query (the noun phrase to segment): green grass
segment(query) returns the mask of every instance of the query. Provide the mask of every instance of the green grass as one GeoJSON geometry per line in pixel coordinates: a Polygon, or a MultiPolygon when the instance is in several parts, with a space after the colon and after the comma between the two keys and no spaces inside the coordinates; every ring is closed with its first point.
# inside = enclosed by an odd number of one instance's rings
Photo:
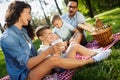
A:
{"type": "MultiPolygon", "coordinates": [[[[79,69],[78,69],[74,75],[72,80],[120,80],[120,42],[119,42],[114,46],[112,48],[112,52],[111,56],[107,59],[100,62],[88,65],[79,69]]],[[[97,17],[105,23],[103,24],[110,24],[112,26],[113,32],[114,33],[120,32],[120,28],[119,30],[120,24],[120,8],[116,8],[116,9],[108,11],[104,13],[102,13],[98,15],[96,15],[97,17]]],[[[2,52],[0,49],[0,78],[6,75],[7,75],[7,71],[6,70],[4,57],[2,52]]],[[[34,44],[36,48],[37,49],[38,49],[40,42],[41,41],[36,40],[35,39],[34,44]]],[[[95,23],[95,19],[88,18],[87,21],[88,22],[94,25],[95,23]]],[[[92,39],[92,37],[88,34],[90,33],[87,33],[87,37],[90,42],[92,39]]]]}
{"type": "Polygon", "coordinates": [[[0,52],[0,78],[6,75],[7,74],[7,70],[6,69],[4,57],[1,49],[0,52]]]}
{"type": "Polygon", "coordinates": [[[36,49],[36,50],[40,47],[41,41],[37,39],[35,39],[35,41],[33,43],[36,49]]]}
{"type": "MultiPolygon", "coordinates": [[[[75,74],[74,75],[72,80],[120,80],[120,42],[116,42],[118,43],[112,47],[112,53],[110,57],[109,58],[97,63],[91,64],[81,68],[77,70],[75,74]]],[[[116,9],[108,11],[104,13],[97,15],[95,16],[97,17],[105,24],[110,24],[112,27],[112,32],[115,33],[120,32],[120,28],[119,30],[120,24],[120,8],[116,8],[116,9]]],[[[95,25],[95,18],[91,19],[90,18],[86,21],[92,24],[95,25]]],[[[90,33],[87,33],[87,37],[90,42],[92,39],[92,37],[88,34],[90,33]]]]}
{"type": "MultiPolygon", "coordinates": [[[[120,28],[119,30],[120,24],[120,8],[115,8],[115,9],[102,13],[95,16],[95,18],[89,18],[86,19],[88,23],[93,24],[91,25],[95,25],[95,19],[97,17],[105,24],[107,24],[111,26],[112,28],[112,32],[115,33],[120,32],[120,28]]],[[[88,34],[90,33],[87,33],[88,39],[88,40],[92,40],[92,37],[88,34]]]]}

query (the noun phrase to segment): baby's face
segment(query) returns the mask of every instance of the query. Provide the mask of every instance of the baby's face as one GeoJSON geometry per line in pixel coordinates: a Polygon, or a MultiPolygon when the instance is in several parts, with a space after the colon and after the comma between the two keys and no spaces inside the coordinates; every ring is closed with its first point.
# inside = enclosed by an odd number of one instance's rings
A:
{"type": "Polygon", "coordinates": [[[53,24],[55,27],[60,28],[62,27],[62,20],[55,20],[55,22],[53,24]]]}

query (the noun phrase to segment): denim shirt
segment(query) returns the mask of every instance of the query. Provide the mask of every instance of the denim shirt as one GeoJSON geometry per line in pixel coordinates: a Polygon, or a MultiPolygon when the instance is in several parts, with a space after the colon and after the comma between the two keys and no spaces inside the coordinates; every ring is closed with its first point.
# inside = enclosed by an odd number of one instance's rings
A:
{"type": "Polygon", "coordinates": [[[5,30],[5,31],[0,39],[2,51],[3,51],[5,57],[7,70],[10,76],[10,79],[13,80],[25,80],[26,76],[27,77],[29,70],[28,71],[27,66],[28,60],[29,58],[37,55],[37,53],[32,43],[32,42],[28,36],[27,32],[24,28],[21,30],[16,27],[16,26],[13,25],[11,26],[5,30]],[[28,44],[29,43],[27,43],[25,38],[23,37],[23,33],[25,34],[26,38],[30,41],[31,47],[31,49],[28,44]]]}

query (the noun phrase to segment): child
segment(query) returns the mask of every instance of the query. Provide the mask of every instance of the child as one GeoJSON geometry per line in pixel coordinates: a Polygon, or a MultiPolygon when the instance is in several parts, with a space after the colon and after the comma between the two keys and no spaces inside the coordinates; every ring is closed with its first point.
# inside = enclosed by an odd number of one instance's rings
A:
{"type": "MultiPolygon", "coordinates": [[[[53,28],[53,32],[59,36],[63,41],[69,41],[70,40],[73,35],[74,37],[79,34],[80,35],[81,35],[78,30],[69,24],[65,22],[63,22],[59,15],[54,15],[51,19],[52,24],[56,27],[53,28]],[[73,34],[74,32],[74,36],[73,34]]],[[[76,42],[80,43],[80,39],[78,35],[76,39],[74,38],[76,41],[76,42]]]]}
{"type": "MultiPolygon", "coordinates": [[[[42,43],[42,45],[41,43],[39,50],[38,48],[38,53],[40,53],[47,49],[48,48],[52,45],[57,44],[55,43],[62,42],[63,44],[63,40],[62,39],[58,39],[60,38],[55,34],[53,34],[51,29],[49,28],[51,27],[46,27],[48,26],[44,27],[40,26],[42,27],[38,27],[36,31],[36,34],[39,40],[40,39],[42,43]]],[[[48,57],[51,56],[50,54],[48,57]]],[[[56,55],[58,55],[57,53],[56,55]]],[[[65,46],[65,45],[64,44],[64,46],[65,46]]],[[[63,49],[64,49],[64,48],[63,47],[63,49]]]]}
{"type": "MultiPolygon", "coordinates": [[[[93,51],[82,46],[77,43],[72,42],[72,44],[71,42],[67,49],[65,55],[61,57],[75,58],[76,54],[77,53],[81,54],[79,55],[87,56],[94,59],[96,61],[101,61],[103,59],[107,58],[110,54],[111,50],[110,49],[103,51],[99,49],[97,51],[93,51]]],[[[46,27],[48,26],[44,27],[38,27],[36,31],[36,33],[37,37],[41,40],[42,44],[38,50],[39,53],[45,50],[49,47],[50,47],[50,46],[53,41],[54,40],[55,40],[53,36],[52,29],[51,31],[50,27],[46,27]]],[[[57,36],[56,40],[58,38],[57,36]]]]}

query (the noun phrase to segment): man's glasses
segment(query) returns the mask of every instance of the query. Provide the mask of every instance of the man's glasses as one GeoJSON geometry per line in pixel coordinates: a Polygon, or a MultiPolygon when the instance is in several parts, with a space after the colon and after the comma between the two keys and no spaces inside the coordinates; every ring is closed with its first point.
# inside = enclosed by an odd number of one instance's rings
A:
{"type": "Polygon", "coordinates": [[[78,7],[76,6],[68,6],[69,8],[76,9],[78,7]]]}

